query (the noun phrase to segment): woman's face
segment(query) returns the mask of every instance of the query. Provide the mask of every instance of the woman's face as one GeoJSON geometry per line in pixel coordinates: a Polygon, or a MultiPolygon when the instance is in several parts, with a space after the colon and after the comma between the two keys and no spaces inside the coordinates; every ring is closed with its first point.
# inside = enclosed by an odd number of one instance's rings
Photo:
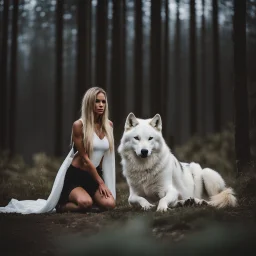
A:
{"type": "Polygon", "coordinates": [[[97,115],[102,115],[104,112],[106,104],[106,100],[105,95],[101,92],[97,94],[95,103],[94,112],[97,115]]]}

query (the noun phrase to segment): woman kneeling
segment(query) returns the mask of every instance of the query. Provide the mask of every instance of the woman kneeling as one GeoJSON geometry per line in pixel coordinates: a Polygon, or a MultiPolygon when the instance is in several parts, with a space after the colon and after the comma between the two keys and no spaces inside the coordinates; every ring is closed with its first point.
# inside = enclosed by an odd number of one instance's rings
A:
{"type": "MultiPolygon", "coordinates": [[[[81,113],[81,118],[73,123],[72,132],[72,138],[74,150],[76,153],[72,162],[66,173],[64,184],[59,201],[56,207],[57,212],[78,211],[86,211],[91,210],[93,205],[96,205],[101,210],[113,209],[115,206],[115,175],[114,170],[106,170],[102,169],[102,165],[103,161],[110,161],[105,155],[109,151],[114,154],[113,124],[108,119],[108,106],[106,92],[102,89],[97,87],[93,87],[86,92],[82,101],[81,113]],[[103,177],[107,178],[109,184],[109,188],[105,183],[103,177]],[[103,173],[107,171],[109,173],[103,173]]],[[[114,161],[114,157],[112,157],[111,161],[114,161]]],[[[115,165],[112,162],[112,167],[115,165]]]]}

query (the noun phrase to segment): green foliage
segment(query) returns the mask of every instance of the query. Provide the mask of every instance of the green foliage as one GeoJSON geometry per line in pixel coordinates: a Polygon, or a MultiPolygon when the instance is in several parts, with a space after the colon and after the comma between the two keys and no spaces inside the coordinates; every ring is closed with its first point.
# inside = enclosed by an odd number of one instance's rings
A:
{"type": "Polygon", "coordinates": [[[196,162],[200,164],[202,168],[209,167],[214,169],[225,176],[236,176],[235,159],[234,131],[231,125],[224,130],[220,133],[214,134],[210,134],[204,137],[200,137],[196,136],[183,145],[175,148],[174,153],[179,160],[183,162],[196,162]]]}

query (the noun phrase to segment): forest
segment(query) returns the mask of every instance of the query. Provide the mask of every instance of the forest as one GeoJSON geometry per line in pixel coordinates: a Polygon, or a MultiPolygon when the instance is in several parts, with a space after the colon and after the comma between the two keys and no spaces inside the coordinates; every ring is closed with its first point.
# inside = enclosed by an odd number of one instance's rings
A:
{"type": "Polygon", "coordinates": [[[256,249],[253,240],[255,236],[256,196],[256,64],[256,0],[0,0],[0,205],[6,205],[11,198],[24,199],[47,198],[60,165],[70,149],[71,128],[74,121],[80,118],[81,101],[86,90],[94,85],[106,89],[110,111],[110,118],[114,125],[115,149],[119,145],[127,115],[132,111],[137,117],[150,118],[159,112],[163,122],[163,135],[170,148],[180,161],[188,162],[193,161],[218,170],[237,193],[239,205],[236,209],[217,210],[206,207],[186,207],[176,209],[162,215],[152,212],[131,209],[127,202],[128,190],[121,173],[120,158],[116,152],[117,210],[98,214],[89,213],[85,215],[63,214],[35,216],[0,215],[0,250],[15,255],[29,255],[58,255],[56,248],[64,247],[62,253],[70,255],[77,250],[78,255],[87,250],[91,252],[95,243],[99,242],[95,255],[103,252],[105,238],[109,237],[108,248],[123,255],[132,247],[134,255],[143,255],[143,251],[136,239],[143,245],[148,244],[146,255],[160,255],[159,251],[166,247],[168,252],[172,250],[173,254],[186,253],[184,248],[188,248],[197,255],[205,255],[209,251],[227,255],[225,250],[248,252],[256,249]],[[76,249],[69,248],[65,240],[69,236],[78,242],[76,249]],[[115,239],[121,244],[130,237],[126,246],[115,247],[115,239]],[[194,241],[204,241],[201,247],[193,246],[194,241]],[[243,238],[234,236],[238,231],[244,234],[243,238]],[[115,230],[112,241],[110,235],[115,230]],[[216,248],[211,237],[215,238],[216,248]],[[29,231],[24,236],[24,229],[29,231]]]}

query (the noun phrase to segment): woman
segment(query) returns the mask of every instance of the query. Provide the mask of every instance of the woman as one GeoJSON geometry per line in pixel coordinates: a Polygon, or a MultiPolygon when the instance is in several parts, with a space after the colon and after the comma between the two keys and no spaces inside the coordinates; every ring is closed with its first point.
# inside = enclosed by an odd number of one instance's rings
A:
{"type": "Polygon", "coordinates": [[[68,154],[59,169],[57,174],[50,194],[47,200],[42,199],[32,200],[18,200],[13,198],[6,207],[0,207],[0,212],[8,213],[35,214],[50,212],[55,212],[55,207],[58,212],[71,211],[80,211],[90,209],[93,203],[97,205],[102,209],[113,209],[115,206],[115,199],[116,195],[115,186],[115,164],[114,145],[112,124],[108,119],[108,107],[106,94],[104,90],[94,86],[85,93],[82,103],[82,114],[80,119],[74,122],[72,133],[72,143],[73,147],[68,154]]]}
{"type": "MultiPolygon", "coordinates": [[[[66,173],[64,184],[59,201],[56,208],[58,212],[89,210],[94,203],[102,209],[113,209],[115,206],[115,200],[113,194],[109,188],[106,185],[103,178],[102,165],[105,152],[114,150],[113,131],[113,126],[112,122],[108,120],[108,106],[106,93],[102,88],[94,87],[88,90],[83,97],[81,111],[81,118],[73,123],[72,132],[72,141],[74,145],[74,151],[77,151],[73,159],[71,164],[66,173]]],[[[113,185],[113,181],[109,183],[113,185]]]]}

